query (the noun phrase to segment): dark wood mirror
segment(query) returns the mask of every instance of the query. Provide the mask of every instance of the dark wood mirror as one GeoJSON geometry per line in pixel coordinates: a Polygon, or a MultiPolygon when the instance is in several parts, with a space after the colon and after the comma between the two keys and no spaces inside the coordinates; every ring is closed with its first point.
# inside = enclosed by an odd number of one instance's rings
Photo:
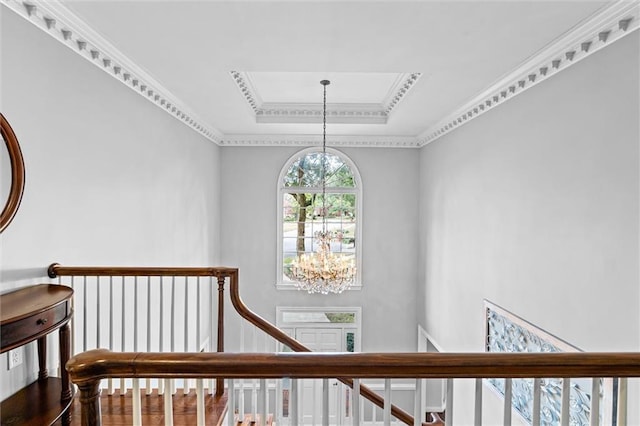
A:
{"type": "Polygon", "coordinates": [[[1,171],[2,180],[0,183],[2,187],[1,195],[6,201],[5,205],[0,216],[0,232],[4,231],[14,217],[19,207],[22,197],[25,181],[25,173],[23,157],[18,141],[11,127],[3,114],[0,113],[0,130],[5,143],[6,149],[3,149],[1,167],[6,170],[1,171]]]}

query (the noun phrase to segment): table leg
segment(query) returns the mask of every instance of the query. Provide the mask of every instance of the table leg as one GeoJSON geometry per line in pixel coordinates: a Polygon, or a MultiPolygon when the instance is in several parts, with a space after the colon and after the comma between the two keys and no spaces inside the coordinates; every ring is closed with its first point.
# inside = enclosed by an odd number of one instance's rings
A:
{"type": "MultiPolygon", "coordinates": [[[[72,398],[73,395],[68,373],[65,366],[70,358],[70,328],[68,323],[59,329],[59,339],[61,371],[61,383],[62,387],[61,394],[61,401],[65,402],[72,398]]],[[[70,409],[67,409],[62,418],[62,422],[63,426],[69,426],[71,421],[71,416],[70,409]]]]}
{"type": "Polygon", "coordinates": [[[46,335],[37,339],[37,347],[39,367],[38,380],[46,380],[48,377],[48,373],[46,364],[47,362],[47,350],[46,346],[47,346],[46,340],[47,336],[46,335]]]}

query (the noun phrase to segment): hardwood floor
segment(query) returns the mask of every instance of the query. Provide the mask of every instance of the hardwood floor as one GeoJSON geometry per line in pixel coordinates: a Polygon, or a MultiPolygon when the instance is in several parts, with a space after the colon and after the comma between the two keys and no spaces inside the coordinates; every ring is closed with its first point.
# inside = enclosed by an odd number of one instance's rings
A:
{"type": "MultiPolygon", "coordinates": [[[[111,397],[103,391],[101,398],[102,424],[106,426],[115,426],[132,425],[132,397],[130,391],[121,396],[117,390],[111,397]]],[[[179,390],[173,397],[173,421],[175,426],[190,426],[196,424],[196,395],[194,390],[185,395],[179,390]]],[[[159,396],[156,389],[151,395],[146,395],[141,391],[142,424],[146,426],[164,425],[164,409],[163,396],[159,396]]],[[[205,395],[205,421],[207,425],[217,425],[223,416],[227,401],[226,393],[221,397],[217,398],[212,395],[205,395]]],[[[81,422],[79,397],[77,393],[72,405],[72,426],[79,426],[81,422]]],[[[62,423],[57,422],[56,426],[62,423]]]]}

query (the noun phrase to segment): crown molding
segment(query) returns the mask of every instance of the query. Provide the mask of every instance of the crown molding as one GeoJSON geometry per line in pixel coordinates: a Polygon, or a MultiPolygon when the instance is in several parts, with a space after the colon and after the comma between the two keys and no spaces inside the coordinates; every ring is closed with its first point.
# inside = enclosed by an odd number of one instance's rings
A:
{"type": "Polygon", "coordinates": [[[0,0],[4,5],[60,42],[138,94],[211,141],[219,143],[223,135],[216,129],[208,124],[187,107],[181,100],[143,69],[127,57],[108,41],[72,12],[58,0],[0,0]]]}
{"type": "MultiPolygon", "coordinates": [[[[319,103],[305,104],[307,103],[263,103],[261,107],[256,112],[256,123],[323,123],[323,105],[319,103]]],[[[386,124],[388,116],[379,104],[337,104],[327,103],[327,123],[368,124],[386,124]]]]}
{"type": "MultiPolygon", "coordinates": [[[[620,0],[605,6],[593,15],[564,34],[473,98],[416,136],[341,136],[331,137],[330,145],[350,147],[391,147],[414,148],[424,146],[499,105],[520,94],[605,47],[640,28],[639,1],[620,0]]],[[[307,146],[322,143],[318,135],[225,135],[202,119],[176,96],[72,12],[58,0],[0,0],[7,7],[135,92],[208,139],[221,146],[307,146]]],[[[263,122],[321,122],[321,104],[283,104],[272,105],[263,103],[246,73],[232,71],[231,75],[253,113],[263,122]]],[[[353,123],[357,119],[380,123],[384,122],[418,80],[422,73],[401,74],[381,104],[367,104],[351,105],[329,104],[333,109],[328,112],[328,122],[353,123]]]]}
{"type": "Polygon", "coordinates": [[[639,28],[639,1],[622,0],[605,6],[593,15],[564,34],[476,96],[417,136],[419,146],[423,146],[435,140],[475,118],[544,81],[561,71],[566,69],[639,28]]]}
{"type": "Polygon", "coordinates": [[[384,112],[389,115],[406,95],[422,75],[422,73],[406,73],[400,75],[389,91],[382,104],[384,112]]]}
{"type": "MultiPolygon", "coordinates": [[[[322,135],[227,135],[220,143],[221,146],[263,146],[268,147],[281,146],[302,147],[317,146],[322,147],[322,135]]],[[[327,146],[334,147],[364,147],[387,148],[418,148],[419,146],[417,139],[411,136],[364,136],[332,135],[327,138],[327,146]]]]}
{"type": "Polygon", "coordinates": [[[230,74],[244,98],[254,114],[258,111],[259,107],[263,102],[258,96],[253,84],[250,78],[247,73],[236,71],[230,71],[230,74]]]}
{"type": "MultiPolygon", "coordinates": [[[[237,71],[230,71],[231,76],[254,115],[257,123],[321,123],[323,119],[323,103],[299,103],[263,102],[248,73],[237,71]]],[[[327,122],[332,123],[361,124],[386,124],[388,118],[393,110],[401,101],[422,75],[421,73],[404,73],[399,75],[381,103],[352,103],[348,104],[340,103],[327,103],[327,122]]]]}

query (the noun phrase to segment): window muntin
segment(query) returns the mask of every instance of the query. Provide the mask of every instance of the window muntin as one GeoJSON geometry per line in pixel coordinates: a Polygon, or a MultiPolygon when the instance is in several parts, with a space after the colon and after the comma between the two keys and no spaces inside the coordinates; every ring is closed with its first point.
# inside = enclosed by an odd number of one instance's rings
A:
{"type": "MultiPolygon", "coordinates": [[[[361,238],[358,220],[361,200],[361,187],[358,174],[354,164],[343,154],[335,150],[327,149],[325,183],[326,204],[324,213],[322,206],[322,152],[315,148],[302,151],[290,159],[283,169],[279,180],[278,251],[278,285],[293,286],[293,282],[290,277],[292,261],[300,254],[313,252],[318,248],[313,234],[322,229],[323,212],[326,216],[327,230],[335,232],[338,238],[331,243],[331,251],[355,258],[358,275],[360,271],[360,257],[355,244],[361,238]]],[[[360,287],[360,280],[357,276],[355,287],[360,287]]]]}

